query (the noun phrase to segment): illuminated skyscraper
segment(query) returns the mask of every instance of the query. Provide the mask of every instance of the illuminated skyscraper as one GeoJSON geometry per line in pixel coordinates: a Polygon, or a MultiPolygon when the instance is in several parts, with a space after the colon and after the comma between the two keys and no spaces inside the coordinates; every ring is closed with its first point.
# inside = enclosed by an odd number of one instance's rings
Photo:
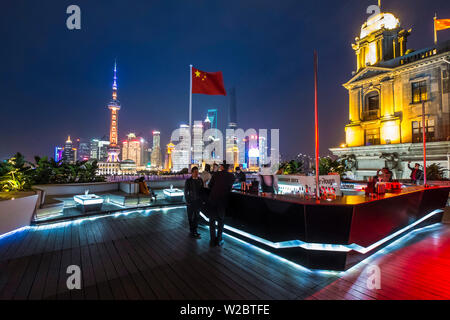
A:
{"type": "Polygon", "coordinates": [[[268,159],[268,154],[267,137],[262,135],[260,135],[259,138],[259,167],[261,167],[269,162],[268,159]]]}
{"type": "Polygon", "coordinates": [[[204,131],[211,129],[211,122],[208,116],[209,115],[207,115],[203,123],[203,127],[204,131]]]}
{"type": "Polygon", "coordinates": [[[151,161],[151,168],[156,169],[161,169],[162,165],[162,157],[160,143],[160,132],[158,131],[153,131],[153,145],[150,163],[151,161]]]}
{"type": "Polygon", "coordinates": [[[201,165],[203,160],[203,126],[202,121],[194,121],[193,132],[193,163],[197,165],[201,165]]]}
{"type": "Polygon", "coordinates": [[[114,66],[114,71],[112,99],[108,106],[109,110],[111,110],[110,129],[110,143],[108,149],[108,157],[107,162],[118,162],[119,160],[120,147],[118,145],[118,112],[121,108],[120,103],[117,98],[117,67],[116,62],[114,66]]]}
{"type": "Polygon", "coordinates": [[[63,152],[64,148],[62,147],[56,146],[55,149],[54,156],[54,160],[57,162],[61,161],[63,158],[63,152]]]}
{"type": "Polygon", "coordinates": [[[86,142],[79,142],[78,145],[78,160],[83,161],[89,160],[90,158],[90,145],[86,142]]]}
{"type": "Polygon", "coordinates": [[[256,135],[250,135],[248,138],[249,142],[248,147],[248,168],[251,169],[257,169],[258,167],[259,154],[258,141],[258,136],[256,135]]]}
{"type": "Polygon", "coordinates": [[[235,168],[239,163],[239,155],[237,143],[237,139],[236,135],[234,131],[237,127],[236,110],[236,95],[235,88],[230,89],[230,97],[228,117],[228,127],[226,133],[226,158],[228,163],[233,163],[235,168]]]}
{"type": "Polygon", "coordinates": [[[230,96],[228,118],[228,128],[237,128],[237,115],[236,96],[236,92],[235,88],[232,88],[230,91],[230,96]]]}
{"type": "Polygon", "coordinates": [[[168,172],[172,171],[173,166],[172,155],[175,146],[174,144],[170,142],[167,146],[167,155],[165,165],[165,171],[169,171],[168,172]]]}
{"type": "Polygon", "coordinates": [[[65,143],[63,151],[63,161],[71,163],[73,163],[76,161],[77,155],[77,149],[73,147],[73,144],[69,135],[68,138],[66,142],[65,143]]]}
{"type": "Polygon", "coordinates": [[[211,123],[211,128],[217,129],[218,119],[218,110],[216,109],[208,109],[207,113],[207,117],[208,117],[211,123]]]}
{"type": "Polygon", "coordinates": [[[177,172],[189,167],[189,154],[191,151],[188,144],[183,143],[183,138],[189,136],[189,126],[182,124],[180,127],[180,136],[178,144],[175,147],[172,153],[173,165],[173,171],[177,172]]]}
{"type": "Polygon", "coordinates": [[[142,138],[138,137],[133,133],[127,134],[127,140],[123,141],[122,154],[122,160],[133,160],[137,167],[141,167],[146,165],[144,162],[144,153],[147,148],[147,142],[142,138]]]}

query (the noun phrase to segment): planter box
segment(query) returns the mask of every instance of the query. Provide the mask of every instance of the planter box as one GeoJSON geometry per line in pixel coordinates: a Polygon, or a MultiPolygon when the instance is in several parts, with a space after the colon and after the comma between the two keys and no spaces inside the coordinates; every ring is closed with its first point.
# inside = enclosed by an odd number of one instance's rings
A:
{"type": "Polygon", "coordinates": [[[44,191],[46,196],[57,195],[65,195],[84,194],[86,189],[90,191],[88,192],[92,194],[111,191],[115,191],[119,190],[119,182],[98,182],[96,183],[84,183],[62,184],[36,185],[32,187],[44,191]]]}
{"type": "Polygon", "coordinates": [[[38,198],[37,194],[20,197],[9,200],[4,200],[0,201],[0,235],[13,231],[13,230],[27,226],[29,226],[32,219],[37,202],[38,198]]]}

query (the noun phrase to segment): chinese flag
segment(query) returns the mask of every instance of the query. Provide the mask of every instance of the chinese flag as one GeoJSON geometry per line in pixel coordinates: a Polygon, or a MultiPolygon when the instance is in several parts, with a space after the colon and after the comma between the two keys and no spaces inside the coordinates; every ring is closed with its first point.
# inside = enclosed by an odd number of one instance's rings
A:
{"type": "Polygon", "coordinates": [[[438,31],[448,29],[450,28],[450,19],[436,19],[435,21],[435,25],[436,31],[438,31]]]}
{"type": "Polygon", "coordinates": [[[201,71],[195,68],[192,68],[192,93],[198,94],[217,95],[222,95],[226,96],[226,92],[224,86],[223,77],[221,71],[217,72],[207,72],[201,71]]]}

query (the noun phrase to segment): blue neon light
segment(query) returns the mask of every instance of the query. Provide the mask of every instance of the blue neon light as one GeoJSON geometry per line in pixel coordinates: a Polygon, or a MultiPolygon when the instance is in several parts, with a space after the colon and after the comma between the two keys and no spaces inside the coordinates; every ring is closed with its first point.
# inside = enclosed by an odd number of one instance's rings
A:
{"type": "MultiPolygon", "coordinates": [[[[309,243],[299,240],[293,240],[281,242],[273,242],[227,225],[224,225],[224,228],[242,236],[276,249],[291,248],[295,248],[299,247],[308,250],[347,252],[354,251],[364,254],[371,251],[377,247],[403,233],[438,213],[443,212],[443,209],[437,209],[411,224],[378,241],[366,248],[356,244],[344,245],[329,244],[313,243],[309,243]]],[[[205,221],[209,222],[209,219],[200,211],[201,216],[205,221]]]]}
{"type": "Polygon", "coordinates": [[[175,207],[161,208],[157,208],[144,210],[140,210],[124,211],[113,214],[107,214],[95,216],[80,218],[75,219],[70,221],[56,222],[43,225],[31,226],[27,226],[17,229],[11,231],[4,234],[0,235],[0,239],[7,237],[22,231],[29,230],[33,231],[38,230],[46,230],[64,227],[73,224],[75,225],[83,223],[85,221],[93,221],[107,217],[111,217],[116,218],[122,216],[127,216],[133,213],[138,213],[147,215],[151,212],[156,211],[162,211],[164,214],[168,211],[180,208],[184,208],[186,206],[173,206],[175,207]]]}

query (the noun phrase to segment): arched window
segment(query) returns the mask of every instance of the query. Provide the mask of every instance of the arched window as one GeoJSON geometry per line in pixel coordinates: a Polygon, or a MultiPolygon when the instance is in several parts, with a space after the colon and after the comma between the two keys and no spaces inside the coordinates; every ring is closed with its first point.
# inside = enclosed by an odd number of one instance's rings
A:
{"type": "Polygon", "coordinates": [[[372,91],[367,94],[366,95],[364,101],[363,116],[363,120],[365,121],[378,119],[380,115],[380,102],[379,93],[376,91],[372,91]]]}

